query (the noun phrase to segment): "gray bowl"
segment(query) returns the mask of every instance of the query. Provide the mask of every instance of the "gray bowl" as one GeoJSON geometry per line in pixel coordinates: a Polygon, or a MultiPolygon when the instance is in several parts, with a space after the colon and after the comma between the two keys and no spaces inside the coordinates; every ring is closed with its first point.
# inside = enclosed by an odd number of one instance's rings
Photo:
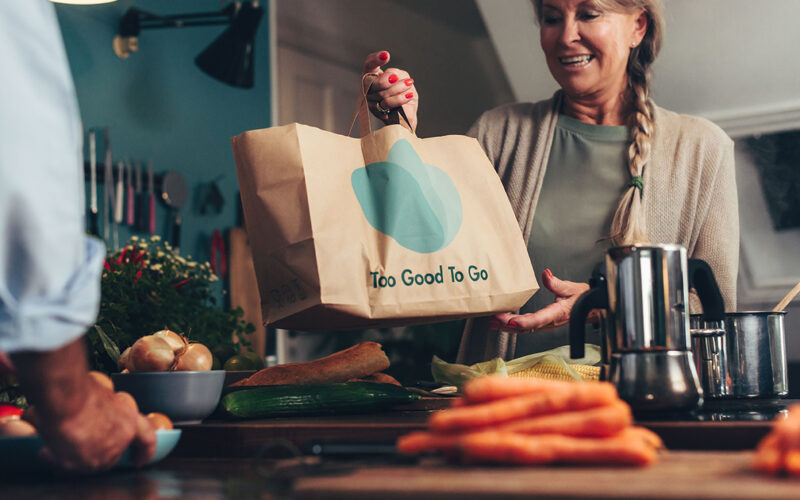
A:
{"type": "Polygon", "coordinates": [[[188,371],[121,373],[111,375],[115,390],[128,392],[135,398],[141,413],[158,412],[166,414],[175,424],[198,423],[211,414],[219,402],[225,378],[225,370],[212,370],[210,371],[188,371]]]}

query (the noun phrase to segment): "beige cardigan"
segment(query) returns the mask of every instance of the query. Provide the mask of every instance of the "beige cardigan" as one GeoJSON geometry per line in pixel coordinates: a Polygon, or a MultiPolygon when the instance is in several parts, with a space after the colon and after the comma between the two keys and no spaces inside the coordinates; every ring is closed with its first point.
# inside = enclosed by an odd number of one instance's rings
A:
{"type": "MultiPolygon", "coordinates": [[[[685,246],[690,257],[706,260],[713,270],[729,312],[735,310],[739,243],[738,203],[735,179],[733,142],[720,128],[705,119],[679,114],[654,106],[654,127],[650,162],[644,169],[643,201],[647,235],[652,243],[679,243],[685,246]]],[[[505,105],[484,113],[467,134],[478,139],[502,181],[527,243],[532,220],[547,165],[561,102],[560,90],[550,99],[534,103],[505,105]]],[[[514,355],[515,335],[490,331],[487,318],[475,318],[467,321],[459,349],[458,362],[468,364],[498,357],[507,359],[514,355]]]]}

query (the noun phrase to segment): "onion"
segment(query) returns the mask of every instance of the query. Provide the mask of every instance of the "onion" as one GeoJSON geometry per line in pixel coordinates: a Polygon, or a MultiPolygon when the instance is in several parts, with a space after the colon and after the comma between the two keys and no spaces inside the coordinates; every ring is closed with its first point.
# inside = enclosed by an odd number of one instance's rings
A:
{"type": "Polygon", "coordinates": [[[168,430],[173,429],[173,425],[169,417],[162,413],[155,412],[151,412],[146,415],[146,417],[149,422],[154,430],[168,430]]]}
{"type": "Polygon", "coordinates": [[[20,419],[8,419],[0,422],[0,435],[5,436],[28,436],[37,434],[35,427],[28,422],[20,419]]]}
{"type": "Polygon", "coordinates": [[[156,337],[165,340],[169,344],[173,351],[173,352],[177,353],[183,349],[184,349],[187,343],[186,339],[182,336],[172,331],[165,327],[164,329],[154,333],[152,335],[156,337]]]}
{"type": "Polygon", "coordinates": [[[123,401],[128,404],[137,412],[139,411],[138,405],[135,399],[129,392],[119,391],[114,394],[116,398],[123,401]]]}
{"type": "Polygon", "coordinates": [[[170,344],[162,338],[157,337],[153,335],[149,335],[140,338],[131,346],[131,350],[128,359],[128,369],[132,372],[137,372],[168,371],[175,360],[175,354],[170,344]]]}
{"type": "Polygon", "coordinates": [[[206,371],[211,369],[213,364],[213,357],[211,352],[205,345],[198,343],[190,343],[186,348],[185,352],[178,355],[177,364],[174,369],[181,371],[206,371]]]}
{"type": "Polygon", "coordinates": [[[120,356],[118,360],[118,367],[123,371],[128,369],[128,364],[131,348],[130,346],[124,350],[120,356]]]}
{"type": "Polygon", "coordinates": [[[97,371],[90,371],[89,374],[92,378],[101,385],[113,391],[114,389],[113,383],[109,376],[101,372],[97,371]]]}

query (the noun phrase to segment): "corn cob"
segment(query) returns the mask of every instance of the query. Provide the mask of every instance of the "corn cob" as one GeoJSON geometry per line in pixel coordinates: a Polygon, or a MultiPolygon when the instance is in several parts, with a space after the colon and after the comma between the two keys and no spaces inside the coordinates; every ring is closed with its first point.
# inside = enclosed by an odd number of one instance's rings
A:
{"type": "MultiPolygon", "coordinates": [[[[562,365],[555,363],[538,363],[532,367],[509,374],[509,377],[531,377],[547,379],[571,381],[576,380],[570,374],[562,365]]],[[[599,380],[600,367],[585,365],[581,365],[569,364],[568,366],[578,374],[584,380],[599,380]]]]}

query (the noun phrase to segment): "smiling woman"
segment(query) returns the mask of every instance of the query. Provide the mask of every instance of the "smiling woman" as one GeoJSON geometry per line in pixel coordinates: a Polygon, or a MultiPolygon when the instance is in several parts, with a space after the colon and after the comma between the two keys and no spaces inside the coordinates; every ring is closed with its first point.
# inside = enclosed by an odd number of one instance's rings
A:
{"type": "MultiPolygon", "coordinates": [[[[735,309],[738,256],[738,217],[732,141],[716,126],[703,119],[676,114],[659,107],[649,98],[650,66],[659,52],[664,27],[662,6],[659,0],[533,0],[540,31],[540,41],[550,72],[561,88],[552,98],[536,103],[506,105],[484,113],[468,133],[477,138],[502,179],[526,241],[534,267],[542,272],[542,283],[556,298],[538,294],[518,313],[468,321],[461,343],[458,363],[471,363],[496,356],[512,357],[517,343],[515,333],[537,333],[523,337],[517,355],[566,344],[566,332],[557,329],[568,321],[573,302],[589,287],[584,282],[609,246],[643,243],[679,243],[686,247],[690,257],[706,260],[714,271],[729,310],[735,309]]],[[[370,99],[384,108],[400,106],[414,123],[420,92],[409,98],[397,82],[412,79],[423,83],[426,75],[411,75],[398,68],[380,68],[390,61],[387,53],[378,51],[367,57],[364,71],[379,73],[370,99]]],[[[379,118],[384,117],[374,106],[373,113],[379,118]]]]}

